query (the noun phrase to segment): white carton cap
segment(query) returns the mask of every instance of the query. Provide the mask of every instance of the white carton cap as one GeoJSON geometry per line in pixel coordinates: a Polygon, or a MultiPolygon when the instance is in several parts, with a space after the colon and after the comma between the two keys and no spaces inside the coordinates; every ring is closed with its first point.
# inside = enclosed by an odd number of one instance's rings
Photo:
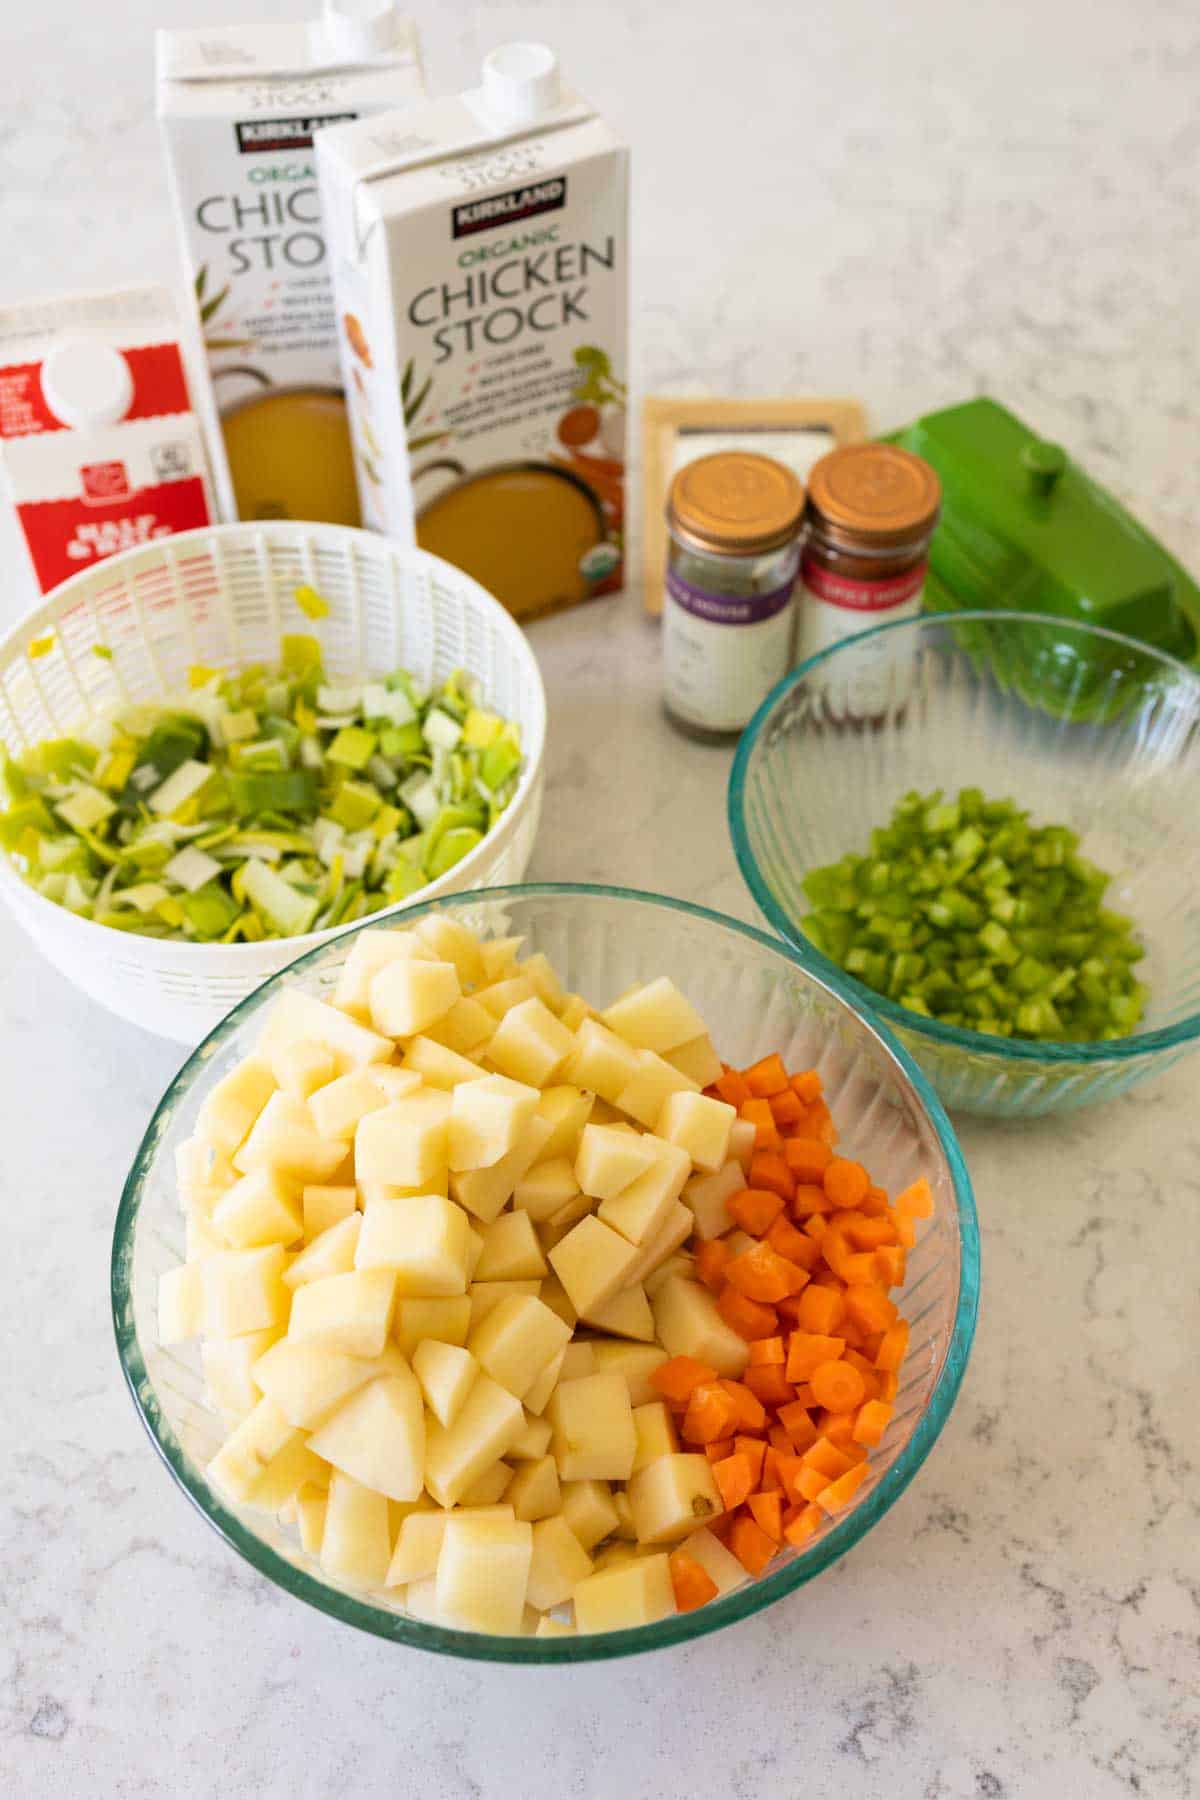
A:
{"type": "Polygon", "coordinates": [[[395,0],[325,0],[322,21],[327,41],[336,54],[352,59],[370,60],[394,48],[400,17],[395,0]]]}
{"type": "Polygon", "coordinates": [[[134,399],[134,385],[129,365],[118,349],[92,338],[78,336],[65,338],[50,351],[41,367],[42,392],[51,411],[67,427],[79,430],[114,424],[126,416],[134,399]]]}
{"type": "Polygon", "coordinates": [[[507,123],[526,123],[554,109],[560,98],[560,77],[557,56],[547,45],[530,42],[515,42],[500,47],[485,56],[482,69],[484,103],[490,113],[507,123]]]}

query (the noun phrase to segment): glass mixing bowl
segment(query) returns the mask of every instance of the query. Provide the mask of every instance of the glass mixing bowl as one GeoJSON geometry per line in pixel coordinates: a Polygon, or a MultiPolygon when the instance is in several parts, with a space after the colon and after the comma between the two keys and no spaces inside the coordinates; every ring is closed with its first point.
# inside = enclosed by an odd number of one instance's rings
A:
{"type": "Polygon", "coordinates": [[[462,1656],[520,1663],[570,1662],[645,1651],[707,1633],[758,1610],[809,1580],[850,1549],[894,1503],[929,1455],[958,1392],[974,1330],[979,1284],[979,1241],[972,1191],[959,1147],[942,1107],[908,1057],[882,1029],[861,1019],[837,986],[818,979],[778,940],[701,908],[651,895],[599,887],[535,885],[488,890],[463,900],[406,908],[395,923],[407,926],[428,911],[450,912],[486,935],[523,934],[528,949],[544,951],[569,987],[605,1005],[630,984],[669,973],[712,1023],[719,1051],[739,1067],[777,1049],[791,1068],[818,1067],[845,1146],[894,1192],[922,1172],[931,1182],[937,1206],[909,1260],[902,1309],[913,1329],[895,1414],[855,1506],[767,1575],[698,1610],[640,1628],[579,1637],[498,1637],[437,1627],[331,1581],[282,1526],[263,1514],[233,1509],[208,1485],[204,1469],[225,1433],[206,1403],[196,1344],[162,1348],[156,1344],[157,1277],[184,1257],[184,1226],[175,1194],[174,1150],[191,1132],[205,1094],[253,1046],[267,1011],[285,983],[319,995],[330,990],[359,927],[303,957],[244,1000],[190,1058],[168,1089],[148,1129],[124,1189],[113,1236],[112,1297],[117,1343],[126,1380],[153,1443],[178,1484],[228,1544],[277,1586],[342,1621],[405,1645],[462,1656]]]}
{"type": "Polygon", "coordinates": [[[822,979],[838,978],[855,1002],[893,1027],[951,1109],[1003,1117],[1047,1114],[1111,1098],[1194,1048],[1200,1035],[1200,678],[1195,671],[1122,635],[1040,615],[983,611],[921,617],[867,631],[809,659],[772,690],[740,740],[729,783],[728,814],[737,862],[763,915],[822,979]],[[1011,796],[1041,824],[1064,823],[1080,833],[1083,853],[1113,875],[1106,903],[1131,916],[1149,954],[1138,968],[1151,994],[1140,1029],[1128,1038],[1088,1043],[1033,1042],[992,1036],[918,1016],[845,974],[806,938],[799,922],[809,908],[800,883],[807,872],[867,847],[871,829],[885,823],[907,789],[955,791],[975,785],[990,797],[1011,796]]]}

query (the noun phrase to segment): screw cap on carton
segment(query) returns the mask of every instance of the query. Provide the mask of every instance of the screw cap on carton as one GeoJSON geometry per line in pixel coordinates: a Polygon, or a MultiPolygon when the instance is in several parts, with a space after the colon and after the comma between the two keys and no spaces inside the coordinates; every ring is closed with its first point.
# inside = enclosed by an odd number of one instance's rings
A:
{"type": "Polygon", "coordinates": [[[399,16],[396,0],[325,0],[323,15],[324,32],[331,47],[339,56],[368,60],[394,47],[399,16]]]}
{"type": "Polygon", "coordinates": [[[489,112],[508,123],[521,123],[533,120],[553,109],[560,100],[560,76],[557,56],[547,45],[530,42],[517,42],[501,46],[484,57],[482,73],[483,97],[489,112]]]}
{"type": "Polygon", "coordinates": [[[134,385],[128,362],[116,348],[94,339],[79,336],[65,338],[50,351],[42,366],[41,383],[45,401],[57,419],[70,429],[85,429],[114,424],[126,416],[134,399],[134,385]]]}

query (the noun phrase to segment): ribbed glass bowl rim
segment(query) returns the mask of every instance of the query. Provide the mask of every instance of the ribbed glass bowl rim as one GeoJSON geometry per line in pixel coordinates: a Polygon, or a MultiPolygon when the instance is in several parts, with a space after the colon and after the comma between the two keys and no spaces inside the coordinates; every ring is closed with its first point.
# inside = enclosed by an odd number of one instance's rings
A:
{"type": "Polygon", "coordinates": [[[939,1045],[1008,1062],[1068,1065],[1122,1062],[1177,1048],[1200,1036],[1200,1011],[1170,1026],[1113,1040],[1075,1042],[1007,1039],[929,1019],[874,991],[835,963],[812,943],[771,892],[751,847],[746,825],[746,791],[750,759],[776,708],[808,674],[852,646],[890,634],[946,628],[959,623],[981,622],[990,625],[1037,625],[1114,643],[1160,663],[1166,671],[1195,687],[1200,700],[1200,676],[1181,661],[1124,634],[1080,622],[1013,610],[965,610],[933,613],[877,626],[842,640],[796,666],[768,694],[747,725],[738,743],[727,787],[727,820],[739,869],[760,911],[797,954],[803,965],[830,985],[839,987],[855,1007],[885,1021],[895,1030],[912,1032],[939,1045]]]}
{"type": "MultiPolygon", "coordinates": [[[[134,1234],[143,1189],[157,1155],[157,1126],[205,1071],[213,1052],[238,1029],[243,1014],[263,993],[328,955],[328,942],[296,959],[239,1003],[192,1053],[168,1086],[152,1117],[125,1182],[115,1222],[111,1264],[111,1301],[116,1342],[126,1385],[154,1447],[179,1487],[232,1549],[284,1591],[341,1622],[408,1647],[483,1661],[523,1664],[575,1663],[653,1651],[701,1636],[754,1614],[809,1581],[856,1545],[902,1494],[930,1454],[958,1394],[975,1332],[980,1278],[979,1230],[973,1192],[964,1157],[945,1109],[912,1058],[884,1027],[862,1013],[842,981],[817,976],[801,962],[787,942],[707,908],[663,895],[615,886],[567,883],[525,883],[493,887],[394,911],[406,924],[433,910],[526,899],[582,898],[641,903],[717,926],[766,949],[847,1006],[867,1033],[879,1042],[909,1080],[939,1142],[951,1173],[960,1233],[959,1295],[945,1361],[931,1396],[908,1441],[875,1489],[816,1545],[771,1576],[752,1581],[717,1602],[643,1627],[578,1637],[502,1637],[443,1628],[371,1605],[324,1584],[274,1551],[192,1478],[179,1442],[160,1409],[136,1335],[130,1287],[134,1234]]],[[[360,922],[337,935],[350,938],[368,926],[360,922]]]]}

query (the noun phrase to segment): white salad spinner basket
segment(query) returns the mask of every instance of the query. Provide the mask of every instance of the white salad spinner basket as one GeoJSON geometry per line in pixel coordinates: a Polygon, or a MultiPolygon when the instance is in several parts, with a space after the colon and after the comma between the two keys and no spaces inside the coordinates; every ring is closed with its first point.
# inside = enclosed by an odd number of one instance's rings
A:
{"type": "MultiPolygon", "coordinates": [[[[320,639],[331,680],[378,676],[404,666],[426,682],[438,682],[460,667],[479,679],[485,703],[519,726],[525,763],[514,799],[481,843],[452,869],[411,896],[413,902],[522,879],[541,813],[546,702],[538,666],[521,628],[477,582],[437,557],[366,532],[335,526],[284,522],[233,524],[184,533],[112,557],[56,588],[0,642],[0,741],[15,754],[46,738],[72,734],[121,703],[152,700],[186,690],[189,665],[277,663],[282,635],[305,631],[320,639]],[[313,622],[293,598],[300,585],[313,586],[330,607],[328,615],[313,622]]],[[[35,892],[0,851],[0,893],[48,958],[94,1000],[152,1032],[194,1045],[248,992],[306,950],[337,935],[337,928],[264,943],[206,944],[138,937],[83,919],[35,892]]]]}

